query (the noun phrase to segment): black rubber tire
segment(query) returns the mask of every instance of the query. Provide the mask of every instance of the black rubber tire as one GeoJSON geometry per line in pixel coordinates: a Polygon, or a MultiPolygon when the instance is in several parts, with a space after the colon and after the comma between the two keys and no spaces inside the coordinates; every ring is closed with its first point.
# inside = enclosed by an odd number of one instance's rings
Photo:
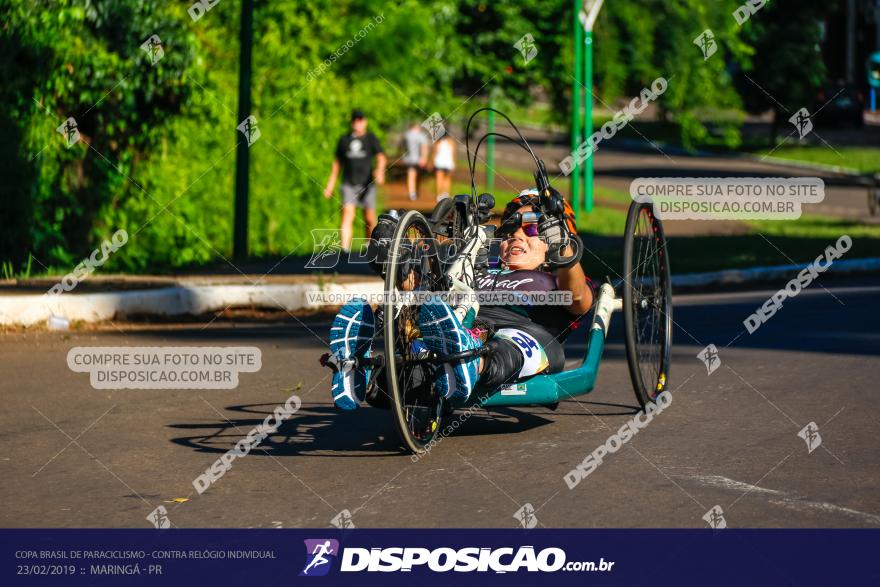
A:
{"type": "Polygon", "coordinates": [[[393,417],[405,449],[415,454],[425,454],[441,429],[441,420],[444,413],[444,400],[433,388],[433,367],[424,364],[414,367],[404,365],[402,361],[413,357],[411,341],[418,337],[417,320],[419,306],[396,303],[390,296],[399,291],[406,280],[401,277],[401,263],[410,263],[407,278],[414,289],[429,291],[441,291],[443,277],[437,257],[424,247],[414,245],[433,236],[425,216],[416,211],[409,211],[401,218],[389,249],[389,260],[385,278],[385,291],[389,296],[384,306],[384,339],[386,388],[390,397],[393,417]]]}
{"type": "Polygon", "coordinates": [[[671,274],[666,242],[661,222],[654,214],[651,203],[632,202],[628,212],[625,231],[624,252],[623,310],[626,352],[630,376],[637,400],[643,408],[668,388],[672,340],[672,307],[671,274]]]}

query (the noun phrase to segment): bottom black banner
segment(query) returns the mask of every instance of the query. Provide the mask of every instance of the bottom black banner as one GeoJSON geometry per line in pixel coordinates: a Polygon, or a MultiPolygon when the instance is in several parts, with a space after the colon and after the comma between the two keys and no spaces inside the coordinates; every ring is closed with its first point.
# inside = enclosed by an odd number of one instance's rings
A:
{"type": "Polygon", "coordinates": [[[473,529],[413,530],[325,529],[303,530],[124,530],[0,529],[3,563],[0,584],[22,585],[232,585],[263,582],[275,584],[363,584],[500,584],[583,584],[808,585],[880,585],[880,569],[873,558],[880,549],[880,530],[585,530],[485,530],[473,529]]]}

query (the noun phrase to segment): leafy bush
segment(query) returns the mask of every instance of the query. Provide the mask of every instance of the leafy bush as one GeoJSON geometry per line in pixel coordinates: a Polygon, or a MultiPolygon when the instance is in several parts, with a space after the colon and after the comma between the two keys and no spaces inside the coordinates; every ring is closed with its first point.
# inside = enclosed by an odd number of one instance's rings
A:
{"type": "MultiPolygon", "coordinates": [[[[0,11],[5,24],[0,39],[4,84],[0,98],[7,105],[0,126],[5,131],[9,195],[2,211],[5,230],[0,246],[0,257],[20,265],[31,251],[44,266],[71,266],[119,227],[129,231],[130,242],[111,259],[107,269],[152,271],[228,258],[231,246],[235,145],[239,140],[237,107],[239,2],[220,2],[194,23],[183,6],[154,0],[118,0],[114,2],[1,0],[0,11]],[[55,130],[69,116],[74,116],[84,140],[68,149],[55,130]],[[153,67],[139,46],[153,33],[160,37],[166,55],[153,67]]],[[[423,119],[434,110],[448,110],[450,93],[436,91],[437,79],[449,74],[443,39],[451,38],[449,18],[414,0],[391,5],[367,0],[340,3],[333,12],[318,4],[260,3],[254,21],[253,110],[263,137],[251,147],[250,246],[254,255],[283,255],[308,252],[310,229],[337,225],[339,202],[320,197],[337,137],[347,130],[349,110],[356,106],[367,110],[381,139],[383,128],[405,118],[423,119]],[[329,68],[318,75],[308,75],[335,54],[329,68]]]]}
{"type": "MultiPolygon", "coordinates": [[[[33,257],[34,269],[73,266],[119,227],[129,231],[129,243],[110,259],[107,270],[159,271],[225,259],[231,256],[235,147],[240,140],[237,99],[240,1],[221,0],[195,22],[187,13],[187,3],[150,0],[0,0],[0,103],[2,193],[0,257],[5,273],[20,272],[33,257]],[[72,115],[84,140],[69,148],[55,130],[72,115]],[[165,56],[153,66],[140,46],[152,35],[160,37],[165,56]]],[[[457,123],[493,90],[502,102],[528,106],[540,88],[552,103],[546,117],[565,124],[570,116],[573,5],[569,0],[401,0],[335,0],[331,3],[278,1],[255,3],[252,105],[262,136],[250,149],[249,251],[258,257],[306,254],[312,244],[309,229],[336,227],[340,203],[320,196],[338,136],[347,130],[349,110],[362,107],[390,153],[397,139],[385,133],[407,121],[422,121],[435,111],[457,123]],[[527,63],[513,46],[523,35],[532,34],[539,53],[527,63]]],[[[639,91],[661,75],[670,83],[657,103],[666,126],[676,128],[685,147],[708,144],[738,147],[741,119],[724,114],[742,110],[730,73],[746,69],[786,103],[802,103],[817,81],[818,69],[796,84],[791,75],[814,52],[817,0],[808,0],[809,10],[794,10],[792,0],[773,0],[741,28],[731,16],[741,0],[607,1],[596,26],[595,65],[598,98],[606,104],[639,91]],[[692,41],[708,27],[718,43],[718,53],[706,61],[692,41]],[[754,46],[769,55],[780,38],[786,42],[786,56],[751,60],[754,46]]],[[[753,111],[768,106],[759,94],[740,89],[753,111]]]]}

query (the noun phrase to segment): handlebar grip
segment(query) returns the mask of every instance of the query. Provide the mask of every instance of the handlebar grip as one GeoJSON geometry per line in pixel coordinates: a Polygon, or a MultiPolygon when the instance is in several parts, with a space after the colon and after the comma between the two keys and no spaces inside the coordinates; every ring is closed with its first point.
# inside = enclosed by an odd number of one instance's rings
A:
{"type": "Polygon", "coordinates": [[[572,234],[570,238],[569,245],[574,249],[574,253],[568,256],[561,256],[562,243],[551,245],[547,255],[548,260],[553,268],[570,268],[581,260],[584,248],[581,238],[576,234],[572,234]]]}

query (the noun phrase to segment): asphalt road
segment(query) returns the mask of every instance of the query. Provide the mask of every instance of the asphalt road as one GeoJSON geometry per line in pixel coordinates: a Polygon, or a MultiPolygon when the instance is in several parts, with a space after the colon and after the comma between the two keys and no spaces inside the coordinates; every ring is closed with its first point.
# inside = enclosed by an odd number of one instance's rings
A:
{"type": "MultiPolygon", "coordinates": [[[[702,527],[708,510],[720,505],[728,527],[880,527],[880,456],[876,394],[880,360],[879,278],[816,283],[785,306],[752,336],[746,333],[741,321],[771,294],[771,290],[676,297],[671,405],[571,491],[562,477],[633,416],[635,402],[626,371],[619,315],[615,319],[594,393],[548,408],[505,409],[475,413],[420,462],[400,452],[389,412],[368,408],[355,413],[335,413],[328,397],[329,374],[316,360],[325,347],[327,315],[274,324],[221,323],[135,327],[124,325],[95,332],[6,334],[0,337],[0,386],[2,390],[0,484],[5,500],[0,527],[150,527],[146,515],[162,504],[177,527],[326,527],[344,509],[357,527],[517,527],[516,511],[530,503],[538,524],[549,527],[702,527]],[[262,349],[263,367],[258,373],[244,374],[238,389],[225,391],[101,391],[90,388],[87,375],[69,372],[65,358],[71,346],[254,345],[262,349]],[[200,496],[191,481],[285,400],[299,382],[302,409],[200,496]],[[719,348],[720,366],[710,375],[696,354],[711,342],[719,348]],[[811,421],[817,424],[821,442],[811,453],[798,432],[811,421]]],[[[567,349],[573,359],[584,351],[583,343],[574,338],[567,349]]]]}

